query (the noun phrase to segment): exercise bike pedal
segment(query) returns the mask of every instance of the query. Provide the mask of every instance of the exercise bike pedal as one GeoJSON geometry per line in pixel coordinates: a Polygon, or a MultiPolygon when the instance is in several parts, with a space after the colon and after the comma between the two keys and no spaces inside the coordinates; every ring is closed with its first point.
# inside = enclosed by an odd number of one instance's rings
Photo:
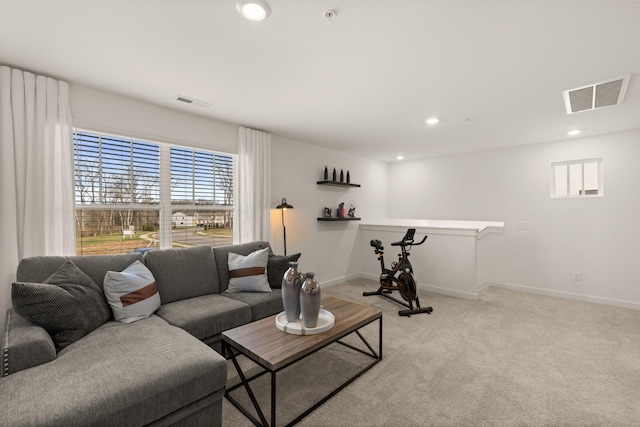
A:
{"type": "Polygon", "coordinates": [[[432,307],[426,307],[424,308],[420,308],[405,310],[401,310],[397,313],[401,316],[410,316],[414,314],[420,314],[422,313],[431,314],[433,310],[432,307]]]}

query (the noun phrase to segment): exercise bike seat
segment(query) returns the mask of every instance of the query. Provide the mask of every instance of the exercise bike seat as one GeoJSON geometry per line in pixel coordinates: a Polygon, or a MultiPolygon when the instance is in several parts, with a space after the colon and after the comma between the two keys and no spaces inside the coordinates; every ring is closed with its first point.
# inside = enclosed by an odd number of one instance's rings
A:
{"type": "Polygon", "coordinates": [[[377,240],[372,240],[370,241],[370,245],[380,251],[384,251],[384,247],[382,245],[381,241],[376,239],[377,240]]]}

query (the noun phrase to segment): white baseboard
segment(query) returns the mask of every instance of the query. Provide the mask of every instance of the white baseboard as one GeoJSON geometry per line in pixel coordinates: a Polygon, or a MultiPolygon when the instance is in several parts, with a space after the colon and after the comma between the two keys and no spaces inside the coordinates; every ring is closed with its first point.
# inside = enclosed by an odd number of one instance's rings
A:
{"type": "MultiPolygon", "coordinates": [[[[459,298],[470,300],[475,300],[479,299],[479,293],[471,293],[454,290],[447,289],[420,283],[416,283],[418,289],[443,295],[459,298]]],[[[379,278],[379,275],[373,275],[365,273],[360,273],[358,276],[362,278],[370,279],[378,282],[379,278]]]]}
{"type": "MultiPolygon", "coordinates": [[[[483,281],[478,284],[478,291],[474,293],[465,292],[432,286],[425,284],[417,283],[418,289],[443,295],[470,300],[478,300],[482,290],[489,287],[500,288],[520,292],[549,296],[613,306],[640,310],[640,303],[576,294],[572,293],[525,286],[513,284],[487,281],[483,281]]],[[[379,279],[379,275],[364,273],[358,273],[321,283],[322,286],[328,287],[336,285],[343,282],[360,278],[368,279],[378,283],[379,279]]]]}
{"type": "Polygon", "coordinates": [[[479,284],[479,291],[488,287],[493,287],[521,292],[542,295],[562,298],[580,301],[607,305],[625,308],[640,310],[640,304],[634,302],[583,295],[572,293],[538,288],[519,285],[506,283],[484,281],[479,284]]]}
{"type": "MultiPolygon", "coordinates": [[[[327,281],[320,282],[321,287],[330,287],[346,281],[352,280],[361,277],[361,274],[354,274],[346,276],[345,276],[327,281]]],[[[377,281],[377,276],[376,279],[377,281]]]]}
{"type": "Polygon", "coordinates": [[[421,284],[417,284],[418,288],[422,290],[447,296],[470,300],[479,300],[479,292],[473,293],[466,292],[454,290],[427,285],[421,284]]]}

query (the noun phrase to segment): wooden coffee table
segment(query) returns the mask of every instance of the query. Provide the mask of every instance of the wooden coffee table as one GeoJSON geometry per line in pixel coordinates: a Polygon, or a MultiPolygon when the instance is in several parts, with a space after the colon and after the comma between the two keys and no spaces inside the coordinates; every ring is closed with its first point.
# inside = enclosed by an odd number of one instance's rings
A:
{"type": "Polygon", "coordinates": [[[313,335],[293,335],[280,331],[275,324],[275,315],[223,332],[222,337],[223,353],[229,355],[242,381],[226,389],[225,397],[257,426],[265,426],[269,425],[250,386],[251,381],[267,373],[271,373],[271,427],[276,425],[276,376],[277,372],[333,343],[341,344],[372,358],[371,363],[289,423],[288,425],[294,425],[314,410],[336,394],[382,359],[382,310],[370,306],[359,304],[333,297],[322,298],[322,307],[332,313],[335,318],[335,325],[328,331],[313,335]],[[378,343],[377,353],[358,330],[376,320],[379,320],[378,343]],[[257,419],[233,397],[229,393],[238,388],[244,386],[260,419],[257,419]],[[245,356],[263,368],[261,372],[249,378],[245,376],[236,358],[237,353],[245,356]],[[355,332],[367,348],[365,350],[340,341],[340,339],[355,332]]]}

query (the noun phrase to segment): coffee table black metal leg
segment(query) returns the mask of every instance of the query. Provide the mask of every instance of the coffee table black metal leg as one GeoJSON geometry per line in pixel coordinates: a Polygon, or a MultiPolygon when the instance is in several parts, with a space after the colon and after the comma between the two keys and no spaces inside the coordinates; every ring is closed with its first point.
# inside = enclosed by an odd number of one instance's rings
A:
{"type": "Polygon", "coordinates": [[[271,372],[271,426],[275,427],[276,425],[276,372],[271,372]]]}
{"type": "Polygon", "coordinates": [[[383,347],[382,343],[383,331],[383,326],[382,322],[383,320],[382,315],[379,319],[379,360],[382,360],[382,353],[383,347]]]}
{"type": "MultiPolygon", "coordinates": [[[[234,365],[237,372],[241,379],[241,381],[247,392],[263,426],[268,426],[267,421],[260,407],[254,394],[251,389],[247,380],[238,363],[231,347],[228,343],[223,342],[223,345],[226,349],[234,365]]],[[[227,399],[256,425],[260,425],[254,417],[250,414],[231,396],[226,392],[227,399]]],[[[272,390],[272,426],[275,426],[275,399],[272,390]]],[[[275,382],[274,373],[272,373],[272,386],[275,386],[275,382]]]]}

